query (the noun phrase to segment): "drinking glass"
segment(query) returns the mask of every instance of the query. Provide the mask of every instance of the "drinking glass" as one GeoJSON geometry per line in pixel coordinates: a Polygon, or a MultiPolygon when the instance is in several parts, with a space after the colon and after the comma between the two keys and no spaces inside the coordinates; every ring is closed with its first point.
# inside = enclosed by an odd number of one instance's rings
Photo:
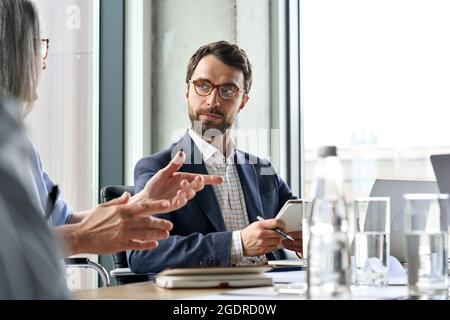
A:
{"type": "Polygon", "coordinates": [[[447,222],[448,216],[448,194],[407,194],[403,196],[405,201],[404,214],[405,223],[404,224],[407,248],[408,276],[408,285],[410,298],[417,299],[448,299],[448,226],[447,222]]]}
{"type": "Polygon", "coordinates": [[[354,237],[355,253],[355,281],[356,285],[378,286],[387,286],[388,282],[390,235],[390,198],[386,197],[371,197],[367,198],[358,198],[354,200],[355,238],[354,237]]]}

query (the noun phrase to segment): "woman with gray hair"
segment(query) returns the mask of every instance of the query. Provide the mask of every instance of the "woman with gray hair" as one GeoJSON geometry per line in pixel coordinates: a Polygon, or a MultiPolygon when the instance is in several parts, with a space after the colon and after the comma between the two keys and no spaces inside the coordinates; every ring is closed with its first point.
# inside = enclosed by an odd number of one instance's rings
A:
{"type": "Polygon", "coordinates": [[[33,198],[33,175],[25,168],[30,167],[30,157],[26,156],[29,151],[29,144],[25,136],[17,106],[13,102],[0,100],[0,240],[0,299],[61,299],[69,297],[65,281],[60,252],[55,240],[46,223],[39,214],[40,206],[33,198]]]}
{"type": "MultiPolygon", "coordinates": [[[[168,166],[156,174],[147,184],[143,191],[131,197],[128,193],[124,193],[121,197],[85,212],[73,212],[60,196],[59,192],[55,192],[55,185],[42,167],[38,153],[30,141],[29,146],[31,153],[31,167],[35,188],[34,196],[39,204],[42,217],[49,216],[51,224],[63,240],[62,247],[66,255],[85,253],[103,254],[134,249],[151,249],[157,246],[157,240],[167,238],[172,227],[171,222],[150,216],[153,214],[173,211],[183,206],[207,185],[218,184],[223,180],[219,177],[178,172],[185,160],[185,152],[180,152],[168,166]],[[49,213],[45,210],[50,207],[54,208],[49,213]],[[54,206],[47,205],[54,200],[54,206]],[[55,199],[51,199],[51,195],[55,195],[55,199]]],[[[35,5],[30,0],[0,0],[0,96],[12,98],[20,105],[20,112],[24,118],[37,98],[37,86],[40,73],[45,64],[48,47],[48,40],[41,40],[38,15],[35,5]]]]}

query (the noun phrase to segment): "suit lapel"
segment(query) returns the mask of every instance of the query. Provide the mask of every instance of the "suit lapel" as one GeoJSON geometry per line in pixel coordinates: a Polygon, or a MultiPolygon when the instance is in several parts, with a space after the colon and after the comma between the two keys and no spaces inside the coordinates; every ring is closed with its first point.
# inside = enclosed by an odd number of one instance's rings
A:
{"type": "Polygon", "coordinates": [[[237,166],[237,170],[239,175],[244,194],[248,218],[250,223],[257,221],[257,215],[264,217],[260,195],[259,188],[259,183],[254,166],[247,162],[245,158],[245,154],[237,150],[235,158],[237,166]]]}
{"type": "MultiPolygon", "coordinates": [[[[215,194],[212,186],[206,186],[202,191],[197,193],[194,199],[190,201],[195,201],[197,204],[208,218],[217,231],[221,232],[226,231],[224,220],[215,194]]],[[[181,170],[184,172],[202,174],[208,175],[208,173],[205,166],[200,152],[191,138],[188,131],[179,143],[174,147],[179,151],[182,147],[186,155],[186,161],[181,170]]]]}

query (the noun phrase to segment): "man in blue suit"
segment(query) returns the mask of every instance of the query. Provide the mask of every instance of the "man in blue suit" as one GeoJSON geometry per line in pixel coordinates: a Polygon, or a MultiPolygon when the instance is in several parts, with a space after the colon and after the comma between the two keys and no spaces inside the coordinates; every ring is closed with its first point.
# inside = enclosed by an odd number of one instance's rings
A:
{"type": "Polygon", "coordinates": [[[301,252],[301,232],[290,233],[296,241],[284,240],[273,228],[284,228],[283,222],[274,218],[286,201],[295,198],[286,184],[276,173],[269,162],[236,149],[230,132],[238,114],[247,104],[252,81],[252,71],[251,64],[245,52],[237,46],[224,41],[220,41],[206,45],[198,49],[189,62],[186,83],[186,97],[192,126],[180,140],[165,150],[140,160],[135,167],[135,192],[141,191],[149,179],[168,164],[173,157],[182,149],[186,154],[187,158],[180,171],[196,173],[220,175],[225,179],[222,184],[214,187],[208,186],[183,208],[173,212],[158,216],[170,220],[174,225],[169,238],[159,242],[159,246],[153,250],[127,252],[130,268],[137,273],[156,273],[168,267],[226,266],[241,265],[263,265],[269,260],[284,258],[277,249],[281,243],[286,249],[301,252]],[[257,221],[257,216],[264,217],[266,221],[257,221]]]}

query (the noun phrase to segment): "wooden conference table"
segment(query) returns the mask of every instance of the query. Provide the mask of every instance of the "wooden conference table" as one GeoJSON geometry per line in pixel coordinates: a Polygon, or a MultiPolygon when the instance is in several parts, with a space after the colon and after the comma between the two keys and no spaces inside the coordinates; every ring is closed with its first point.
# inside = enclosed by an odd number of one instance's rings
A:
{"type": "Polygon", "coordinates": [[[217,288],[207,289],[166,289],[158,287],[154,282],[150,281],[148,282],[135,283],[119,286],[111,286],[113,287],[77,291],[73,292],[73,296],[75,299],[86,300],[111,299],[111,300],[118,299],[124,300],[128,299],[139,300],[167,300],[189,298],[196,298],[202,296],[207,296],[219,294],[227,291],[236,290],[236,288],[226,289],[217,288]]]}

